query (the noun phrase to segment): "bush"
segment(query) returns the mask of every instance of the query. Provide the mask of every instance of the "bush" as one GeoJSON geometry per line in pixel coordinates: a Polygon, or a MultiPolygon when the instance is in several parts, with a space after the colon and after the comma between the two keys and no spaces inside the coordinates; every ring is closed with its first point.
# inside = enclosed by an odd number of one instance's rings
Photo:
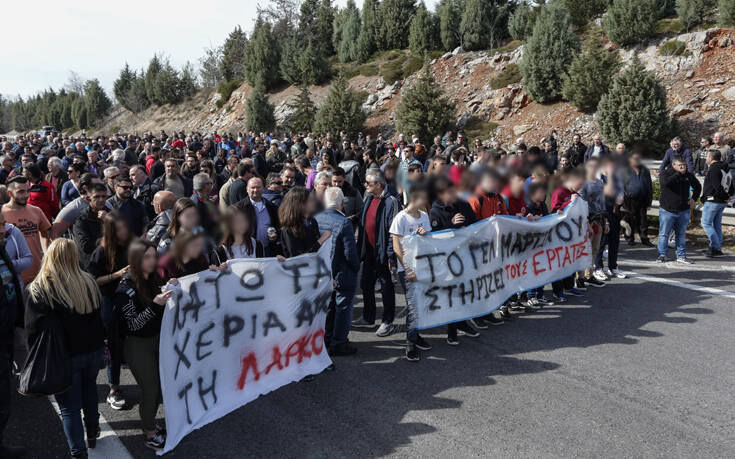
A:
{"type": "Polygon", "coordinates": [[[719,12],[719,23],[724,26],[735,26],[735,0],[719,0],[719,4],[718,8],[719,12]]]}
{"type": "Polygon", "coordinates": [[[410,56],[410,58],[404,63],[402,71],[402,78],[406,79],[405,78],[413,74],[418,71],[423,67],[424,63],[424,59],[417,56],[410,56]]]}
{"type": "Polygon", "coordinates": [[[528,39],[520,66],[520,70],[523,77],[524,89],[532,99],[542,103],[551,102],[559,99],[562,94],[562,78],[567,73],[574,56],[580,45],[579,39],[572,30],[570,18],[565,9],[558,3],[552,3],[547,6],[543,7],[539,13],[532,36],[528,39]]]}
{"type": "Polygon", "coordinates": [[[531,7],[526,3],[520,3],[514,12],[510,16],[508,26],[511,37],[516,40],[523,40],[530,36],[533,32],[534,20],[535,19],[532,15],[533,11],[531,7]]]}
{"type": "Polygon", "coordinates": [[[509,64],[499,75],[495,77],[490,79],[489,86],[493,89],[499,89],[511,84],[519,82],[522,80],[522,76],[520,72],[519,66],[516,64],[509,64]]]}
{"type": "Polygon", "coordinates": [[[326,99],[318,111],[316,117],[316,129],[321,132],[330,132],[334,133],[345,132],[348,137],[354,137],[358,132],[362,130],[366,119],[366,114],[362,109],[362,104],[364,100],[362,96],[349,88],[348,81],[341,73],[334,81],[326,99]]]}
{"type": "Polygon", "coordinates": [[[409,87],[404,90],[396,111],[397,128],[399,131],[417,135],[422,141],[428,143],[437,132],[444,132],[453,127],[454,110],[453,105],[444,95],[443,90],[436,82],[427,66],[419,78],[409,87]]]}
{"type": "Polygon", "coordinates": [[[597,106],[601,98],[609,88],[613,75],[618,71],[620,64],[616,53],[611,53],[601,47],[599,43],[593,42],[585,45],[583,52],[576,56],[570,67],[569,73],[564,79],[562,91],[564,99],[583,111],[593,111],[597,106]]]}
{"type": "Polygon", "coordinates": [[[704,23],[705,18],[712,10],[715,6],[716,0],[676,0],[676,11],[681,21],[687,32],[694,26],[704,23]]]}
{"type": "Polygon", "coordinates": [[[687,48],[685,43],[678,40],[669,40],[660,47],[658,51],[659,55],[666,56],[691,56],[692,53],[687,48]]]}
{"type": "Polygon", "coordinates": [[[604,27],[607,34],[612,41],[617,44],[623,46],[637,44],[648,38],[652,37],[656,31],[657,21],[659,17],[661,8],[657,2],[659,0],[614,0],[608,11],[604,21],[604,27]]]}
{"type": "Polygon", "coordinates": [[[685,32],[685,28],[679,19],[668,19],[662,19],[657,22],[656,29],[656,34],[661,35],[677,35],[685,32]]]}
{"type": "Polygon", "coordinates": [[[243,84],[242,80],[234,80],[229,82],[221,84],[216,92],[222,95],[220,99],[216,101],[216,107],[220,108],[229,101],[232,93],[243,84]]]}
{"type": "Polygon", "coordinates": [[[607,0],[561,0],[563,5],[569,13],[573,24],[578,27],[583,27],[593,18],[602,15],[605,11],[607,4],[607,0]]]}
{"type": "Polygon", "coordinates": [[[484,121],[476,117],[471,117],[469,119],[463,128],[465,135],[470,142],[474,142],[474,138],[487,139],[493,136],[493,135],[499,124],[491,121],[484,121]]]}

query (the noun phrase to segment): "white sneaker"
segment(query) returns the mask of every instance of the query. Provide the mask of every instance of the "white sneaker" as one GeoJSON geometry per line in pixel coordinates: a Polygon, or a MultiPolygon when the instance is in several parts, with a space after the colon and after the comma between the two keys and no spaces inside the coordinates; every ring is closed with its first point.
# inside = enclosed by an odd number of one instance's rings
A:
{"type": "Polygon", "coordinates": [[[393,325],[389,323],[381,323],[381,324],[377,330],[375,334],[379,337],[386,337],[392,334],[393,332],[393,325]]]}
{"type": "Polygon", "coordinates": [[[616,268],[612,270],[612,275],[617,278],[620,279],[626,279],[627,277],[627,275],[623,272],[616,268]]]}
{"type": "Polygon", "coordinates": [[[601,269],[596,269],[593,273],[594,278],[600,282],[604,282],[608,280],[608,278],[601,269]]]}
{"type": "Polygon", "coordinates": [[[607,268],[603,268],[603,270],[602,270],[605,276],[609,279],[613,277],[613,273],[611,272],[610,268],[606,267],[607,268]]]}

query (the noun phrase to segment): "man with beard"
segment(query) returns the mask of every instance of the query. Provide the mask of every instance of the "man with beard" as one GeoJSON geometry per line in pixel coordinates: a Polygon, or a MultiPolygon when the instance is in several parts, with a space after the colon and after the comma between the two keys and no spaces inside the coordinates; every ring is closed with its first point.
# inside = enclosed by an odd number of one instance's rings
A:
{"type": "Polygon", "coordinates": [[[343,212],[346,217],[352,224],[355,230],[359,229],[359,224],[363,208],[363,198],[359,191],[350,184],[346,179],[345,170],[339,167],[333,172],[331,186],[340,188],[342,190],[344,197],[344,207],[343,212]]]}

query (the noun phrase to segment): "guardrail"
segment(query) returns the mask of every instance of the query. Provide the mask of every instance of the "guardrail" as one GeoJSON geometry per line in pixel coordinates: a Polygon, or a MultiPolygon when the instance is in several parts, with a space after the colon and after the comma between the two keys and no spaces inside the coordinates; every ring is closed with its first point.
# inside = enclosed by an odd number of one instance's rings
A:
{"type": "MultiPolygon", "coordinates": [[[[723,213],[722,224],[725,226],[735,226],[735,208],[726,207],[723,213]]],[[[658,216],[658,212],[660,205],[659,201],[654,200],[648,210],[646,215],[653,216],[658,216]]],[[[701,218],[702,203],[695,206],[695,211],[698,219],[701,218]]]]}

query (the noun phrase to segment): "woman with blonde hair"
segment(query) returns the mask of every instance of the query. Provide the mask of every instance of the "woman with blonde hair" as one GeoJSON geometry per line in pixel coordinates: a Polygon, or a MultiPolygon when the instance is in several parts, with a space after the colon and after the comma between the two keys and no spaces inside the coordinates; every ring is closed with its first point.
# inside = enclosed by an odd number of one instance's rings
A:
{"type": "Polygon", "coordinates": [[[72,384],[69,390],[55,396],[60,408],[64,430],[72,457],[87,458],[84,434],[85,427],[89,447],[93,448],[100,433],[96,378],[101,366],[105,333],[100,312],[101,296],[100,290],[94,278],[80,269],[77,246],[72,240],[60,238],[53,241],[42,259],[40,271],[28,288],[28,301],[25,313],[25,321],[29,347],[54,320],[60,324],[63,331],[64,341],[72,362],[72,384]],[[84,411],[84,423],[81,415],[84,411]]]}

